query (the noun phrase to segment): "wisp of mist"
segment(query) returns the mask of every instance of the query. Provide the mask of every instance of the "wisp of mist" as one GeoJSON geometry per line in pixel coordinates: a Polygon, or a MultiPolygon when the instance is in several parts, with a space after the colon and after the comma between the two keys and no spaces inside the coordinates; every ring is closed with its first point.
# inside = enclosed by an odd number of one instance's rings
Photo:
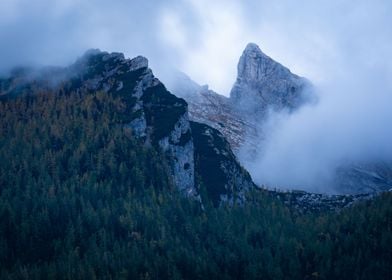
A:
{"type": "Polygon", "coordinates": [[[336,168],[346,164],[355,163],[383,162],[392,161],[392,87],[387,68],[383,67],[368,66],[357,63],[350,67],[340,68],[340,71],[325,83],[314,85],[314,93],[319,99],[317,103],[304,106],[293,114],[283,113],[270,113],[267,124],[263,126],[265,138],[260,139],[257,154],[254,159],[245,163],[255,181],[270,188],[287,189],[299,189],[316,192],[329,193],[340,192],[333,184],[333,180],[336,168]]]}

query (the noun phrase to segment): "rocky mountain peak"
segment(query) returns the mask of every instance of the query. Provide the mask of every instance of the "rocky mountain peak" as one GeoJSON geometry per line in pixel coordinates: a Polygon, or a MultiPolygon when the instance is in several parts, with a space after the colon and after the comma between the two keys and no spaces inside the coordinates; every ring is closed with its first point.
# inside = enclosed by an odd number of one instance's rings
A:
{"type": "Polygon", "coordinates": [[[292,76],[297,76],[290,72],[290,70],[274,60],[262,52],[258,45],[253,43],[249,43],[244,50],[242,55],[238,64],[238,78],[243,79],[250,82],[265,82],[271,79],[281,78],[282,79],[289,78],[292,76]]]}
{"type": "Polygon", "coordinates": [[[131,60],[132,67],[131,71],[137,70],[143,68],[148,68],[149,64],[148,63],[148,59],[142,56],[137,56],[131,60]]]}
{"type": "Polygon", "coordinates": [[[262,53],[262,52],[260,48],[257,44],[250,42],[250,44],[249,42],[245,48],[244,52],[255,52],[262,53]]]}
{"type": "Polygon", "coordinates": [[[114,75],[120,72],[130,72],[138,70],[143,69],[147,70],[149,65],[148,63],[148,59],[142,56],[138,56],[132,59],[125,58],[124,54],[116,52],[109,53],[98,49],[90,49],[72,65],[70,67],[73,72],[83,74],[87,73],[99,75],[105,73],[108,75],[114,75]]]}
{"type": "Polygon", "coordinates": [[[285,109],[293,110],[300,106],[304,101],[304,97],[303,92],[305,88],[309,83],[304,79],[290,72],[290,70],[263,53],[259,47],[253,43],[249,43],[246,47],[241,56],[237,67],[238,73],[236,81],[229,96],[238,109],[244,110],[251,113],[256,112],[264,114],[267,108],[270,108],[278,111],[285,109]]]}

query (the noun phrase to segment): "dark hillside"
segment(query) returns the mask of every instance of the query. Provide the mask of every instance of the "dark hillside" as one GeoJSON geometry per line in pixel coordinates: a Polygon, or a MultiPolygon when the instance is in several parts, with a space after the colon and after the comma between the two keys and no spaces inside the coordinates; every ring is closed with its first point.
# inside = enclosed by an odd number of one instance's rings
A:
{"type": "Polygon", "coordinates": [[[213,207],[206,203],[203,211],[199,202],[185,197],[171,183],[166,158],[153,146],[147,147],[134,137],[131,130],[120,125],[124,106],[122,98],[102,93],[62,93],[58,92],[18,98],[0,102],[0,279],[316,279],[390,279],[392,271],[392,194],[385,194],[371,201],[363,202],[337,213],[331,212],[304,215],[291,211],[277,200],[261,191],[249,191],[245,205],[213,207]]]}

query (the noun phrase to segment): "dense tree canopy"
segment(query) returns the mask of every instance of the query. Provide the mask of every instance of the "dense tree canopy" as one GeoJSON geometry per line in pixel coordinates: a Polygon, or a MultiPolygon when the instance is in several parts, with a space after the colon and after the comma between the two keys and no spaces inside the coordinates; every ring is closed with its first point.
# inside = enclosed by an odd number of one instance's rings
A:
{"type": "Polygon", "coordinates": [[[337,213],[333,212],[302,214],[286,207],[273,197],[261,191],[249,192],[246,205],[216,207],[206,201],[202,208],[198,201],[181,196],[171,184],[166,160],[157,148],[140,143],[132,136],[132,131],[121,125],[124,102],[121,98],[102,93],[65,93],[60,90],[57,94],[43,92],[33,96],[20,97],[0,102],[0,279],[248,279],[392,279],[392,196],[389,192],[373,200],[360,203],[337,213]]]}

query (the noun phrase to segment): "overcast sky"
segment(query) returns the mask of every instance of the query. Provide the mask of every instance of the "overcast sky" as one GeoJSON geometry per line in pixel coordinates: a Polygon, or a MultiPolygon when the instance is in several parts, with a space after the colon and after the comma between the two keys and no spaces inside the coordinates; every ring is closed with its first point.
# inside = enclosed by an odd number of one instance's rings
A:
{"type": "Polygon", "coordinates": [[[140,54],[149,58],[151,66],[156,75],[164,81],[170,68],[179,68],[200,84],[209,84],[211,88],[227,96],[236,77],[236,66],[242,51],[248,42],[257,43],[266,54],[290,68],[293,72],[308,78],[315,84],[320,100],[318,106],[306,107],[293,116],[276,116],[271,119],[272,127],[267,143],[260,143],[262,153],[254,163],[247,164],[258,183],[306,185],[311,185],[331,170],[330,166],[342,160],[392,159],[391,141],[392,137],[392,0],[355,1],[323,0],[288,0],[284,1],[244,0],[148,0],[139,1],[127,0],[97,0],[93,1],[71,0],[0,0],[0,73],[15,65],[66,65],[71,63],[88,48],[99,48],[103,50],[124,52],[129,58],[140,54]]]}
{"type": "Polygon", "coordinates": [[[392,1],[339,1],[307,0],[303,1],[223,0],[146,0],[142,1],[124,0],[0,0],[0,71],[19,64],[69,64],[88,48],[99,48],[104,50],[125,52],[127,56],[145,55],[149,58],[156,73],[164,76],[167,67],[179,68],[199,83],[208,84],[217,91],[227,95],[235,79],[237,62],[243,49],[248,42],[256,42],[263,51],[295,72],[317,82],[330,79],[331,72],[338,72],[342,64],[361,63],[390,67],[392,43],[392,1]]]}

